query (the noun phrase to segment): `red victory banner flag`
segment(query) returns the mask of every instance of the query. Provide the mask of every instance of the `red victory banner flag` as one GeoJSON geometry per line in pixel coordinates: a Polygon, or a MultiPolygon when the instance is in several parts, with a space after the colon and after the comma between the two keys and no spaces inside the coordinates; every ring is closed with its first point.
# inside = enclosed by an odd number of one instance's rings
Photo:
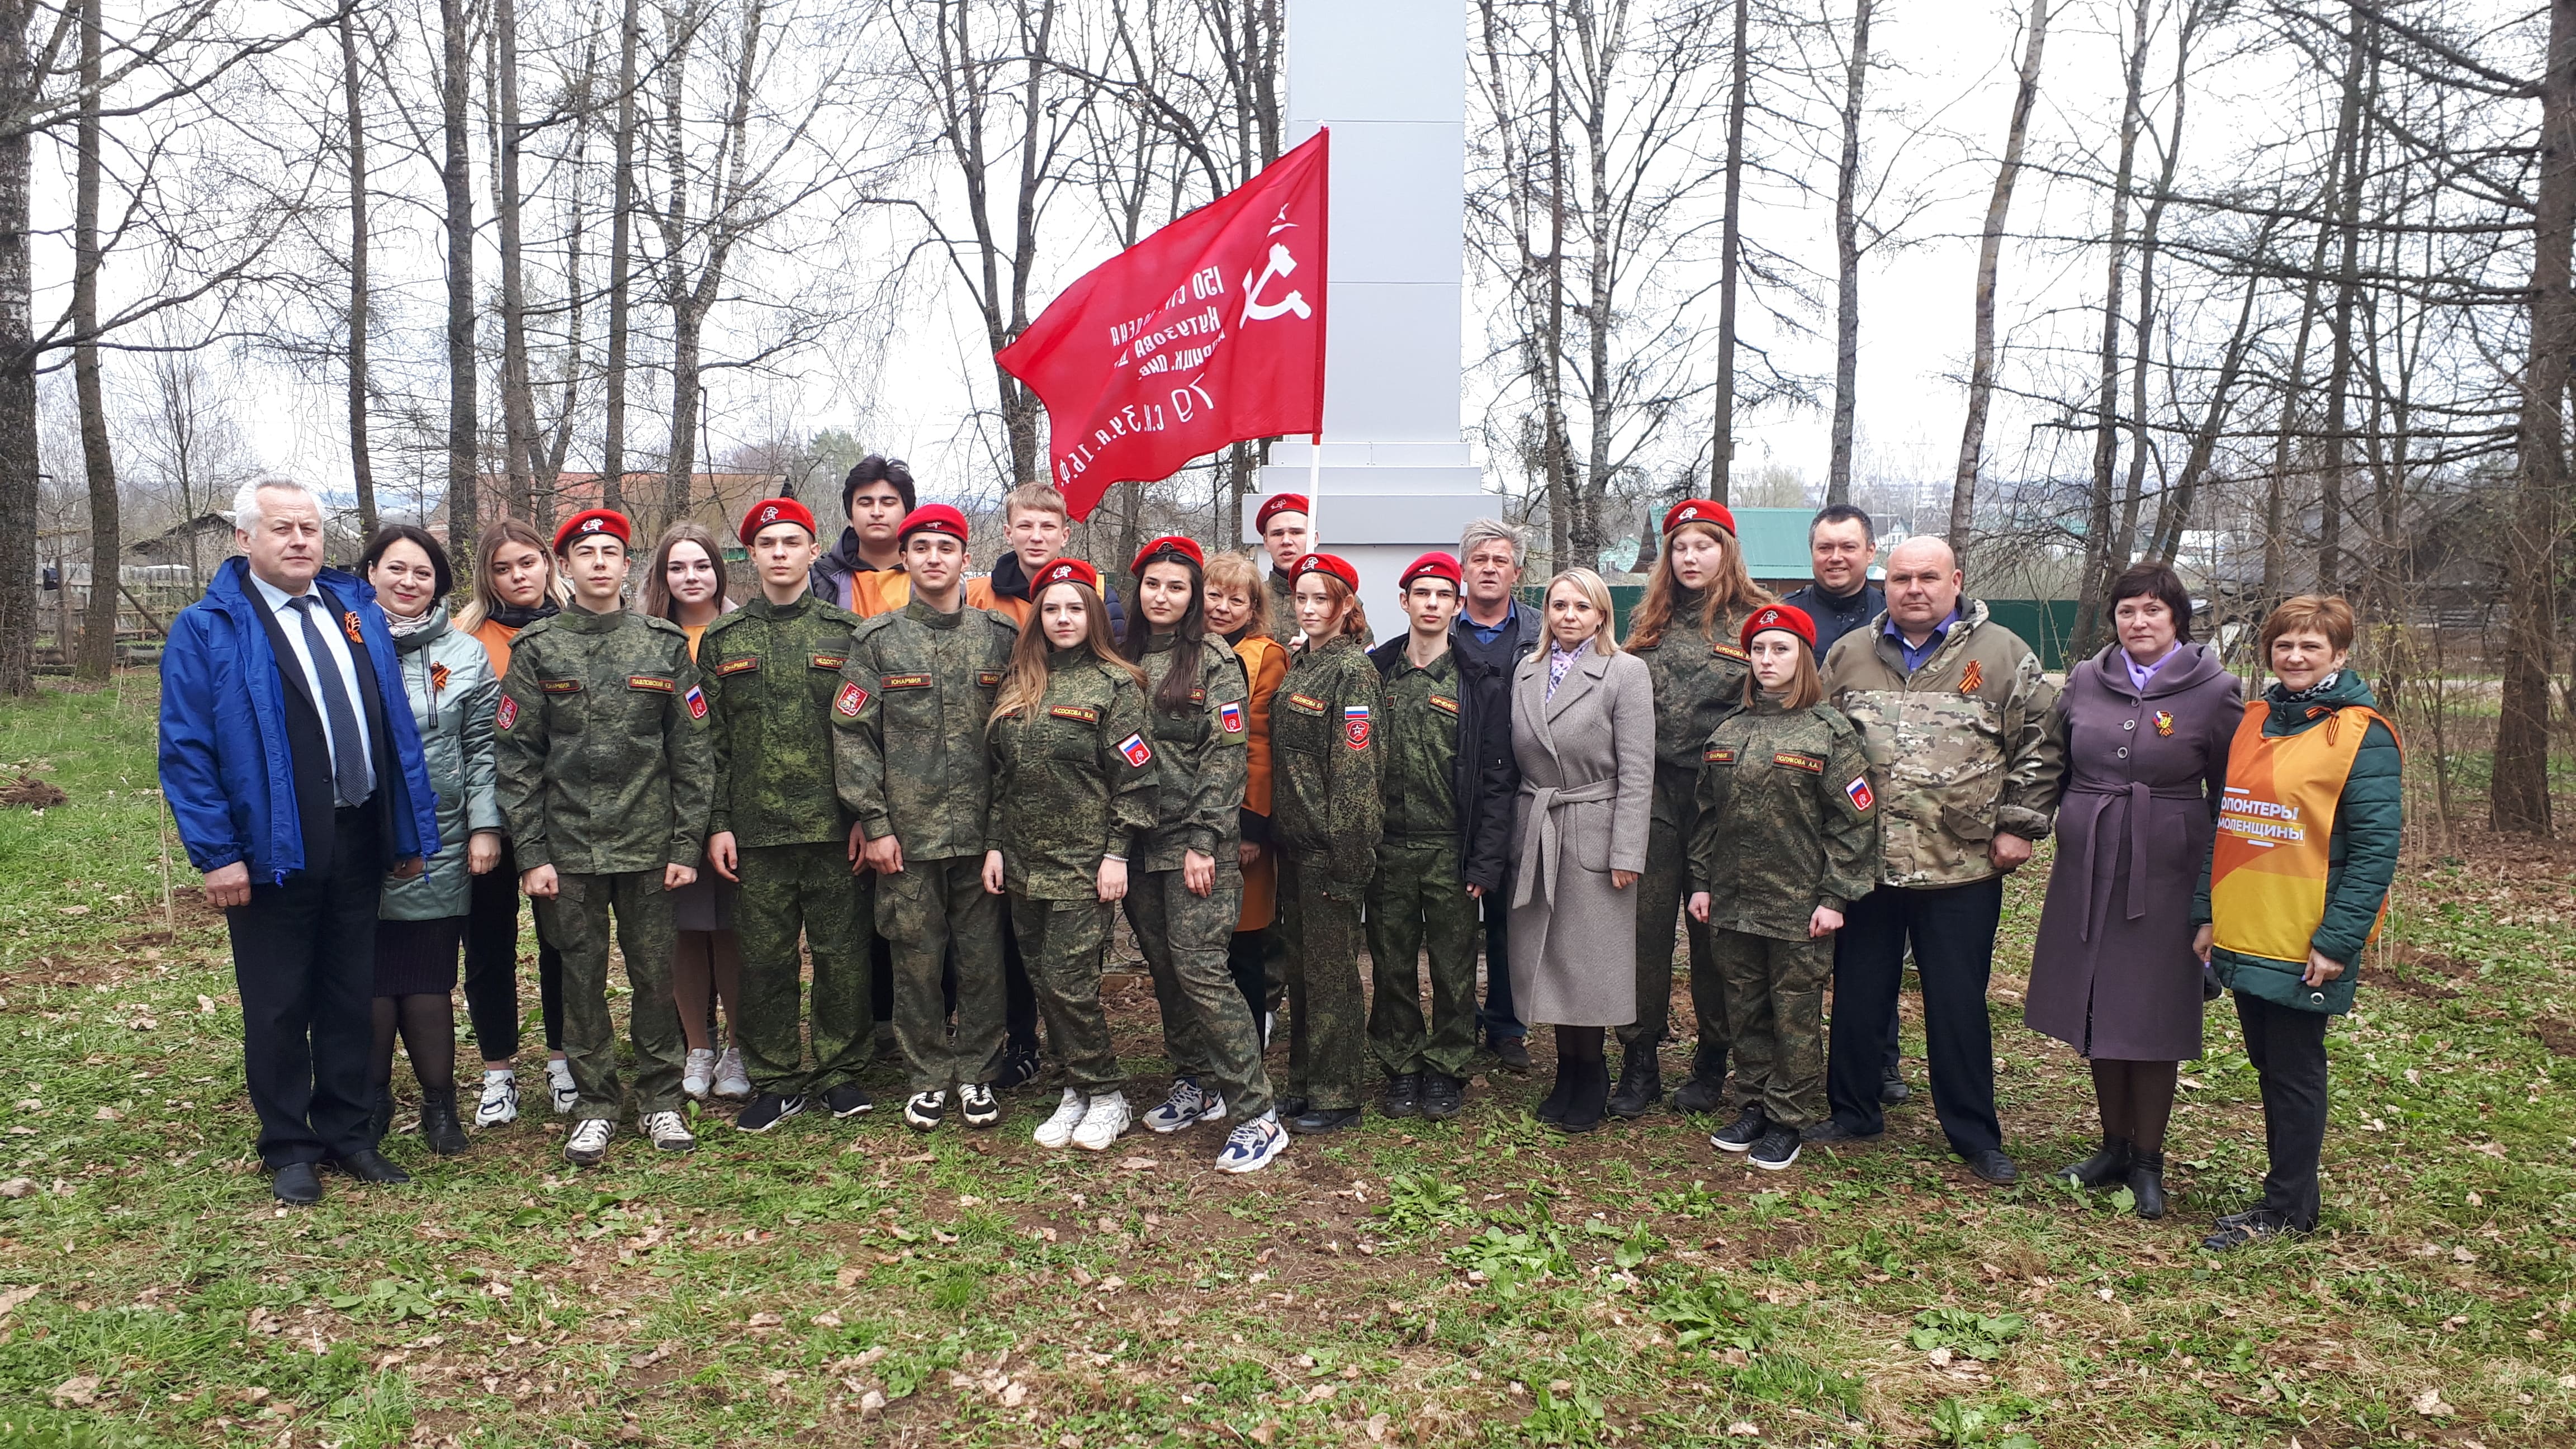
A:
{"type": "Polygon", "coordinates": [[[1111,484],[1166,479],[1195,457],[1262,436],[1321,432],[1327,259],[1327,133],[1320,131],[1230,194],[1180,218],[1075,281],[997,359],[1037,393],[1048,413],[1051,472],[1075,519],[1085,519],[1111,484]]]}

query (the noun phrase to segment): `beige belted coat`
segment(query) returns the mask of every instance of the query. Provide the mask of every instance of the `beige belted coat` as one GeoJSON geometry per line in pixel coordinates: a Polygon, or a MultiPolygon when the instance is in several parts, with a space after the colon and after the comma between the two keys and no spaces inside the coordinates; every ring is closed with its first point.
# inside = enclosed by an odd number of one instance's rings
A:
{"type": "Polygon", "coordinates": [[[1509,939],[1514,1003],[1523,1021],[1532,1025],[1617,1026],[1634,1020],[1635,886],[1613,889],[1611,871],[1642,872],[1646,858],[1655,765],[1656,727],[1649,671],[1630,653],[1603,655],[1589,647],[1572,663],[1552,699],[1548,694],[1548,652],[1544,645],[1518,664],[1512,688],[1513,743],[1522,778],[1516,806],[1509,939]]]}

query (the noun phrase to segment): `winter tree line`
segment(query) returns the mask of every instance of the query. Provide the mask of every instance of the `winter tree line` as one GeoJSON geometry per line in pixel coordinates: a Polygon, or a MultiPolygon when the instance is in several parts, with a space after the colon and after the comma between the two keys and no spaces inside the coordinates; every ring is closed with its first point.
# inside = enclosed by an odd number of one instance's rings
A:
{"type": "MultiPolygon", "coordinates": [[[[2482,672],[2496,704],[2490,823],[2547,832],[2549,748],[2568,717],[2571,518],[2566,409],[2576,342],[2576,0],[2521,7],[2429,0],[1992,0],[2009,42],[1980,74],[1927,77],[1917,55],[1956,8],[1917,0],[1464,0],[1471,316],[1467,419],[1546,562],[1626,567],[1663,502],[1698,492],[1741,503],[1855,502],[1964,542],[1977,572],[2078,599],[2077,647],[2096,638],[2107,583],[2136,557],[2178,558],[2232,614],[2310,587],[2355,596],[2388,686],[2482,672]],[[1973,322],[1934,367],[1956,396],[1943,437],[1894,463],[1872,456],[1862,342],[1897,308],[1865,285],[1889,257],[1926,249],[1954,258],[1955,296],[1901,300],[1973,322]],[[1818,485],[1749,457],[1744,437],[1785,417],[1824,423],[1818,485]],[[2441,626],[2472,617],[2483,646],[2464,668],[2441,626]]],[[[163,524],[220,505],[253,468],[243,418],[327,398],[358,526],[437,509],[460,556],[497,511],[550,521],[568,474],[658,528],[711,470],[764,473],[820,497],[925,370],[958,382],[943,496],[990,497],[1045,468],[1036,399],[989,361],[1079,269],[1250,177],[1287,141],[1279,0],[0,0],[0,695],[28,692],[43,618],[38,533],[68,514],[110,581],[133,513],[163,524]]],[[[1168,527],[1233,540],[1264,447],[1244,444],[1157,485],[1118,487],[1089,527],[1104,558],[1168,527]]],[[[98,609],[76,645],[80,673],[113,664],[113,610],[98,609]]]]}

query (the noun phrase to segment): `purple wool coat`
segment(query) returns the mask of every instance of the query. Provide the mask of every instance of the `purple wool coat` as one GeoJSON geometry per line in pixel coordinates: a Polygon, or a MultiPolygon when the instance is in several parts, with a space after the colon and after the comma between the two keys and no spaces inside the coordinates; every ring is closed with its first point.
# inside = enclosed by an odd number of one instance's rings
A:
{"type": "Polygon", "coordinates": [[[2076,665],[2051,712],[2047,727],[2067,748],[2055,822],[2057,843],[2030,975],[2024,1023],[2093,1057],[2110,1060],[2184,1061],[2202,1054],[2202,968],[2192,952],[2192,905],[2226,777],[2230,745],[2243,716],[2240,684],[2207,646],[2186,644],[2152,677],[2142,698],[2131,680],[2120,645],[2076,665]]]}

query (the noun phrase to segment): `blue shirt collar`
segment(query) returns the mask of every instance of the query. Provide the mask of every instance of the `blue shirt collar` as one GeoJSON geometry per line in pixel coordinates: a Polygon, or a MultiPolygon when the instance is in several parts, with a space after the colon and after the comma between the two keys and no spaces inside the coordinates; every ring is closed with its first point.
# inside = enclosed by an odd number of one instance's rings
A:
{"type": "Polygon", "coordinates": [[[1883,634],[1897,643],[1909,671],[1920,667],[1946,640],[1946,634],[1961,620],[1958,608],[1954,605],[1952,611],[1933,629],[1919,648],[1908,642],[1904,633],[1890,615],[1883,634]]]}

